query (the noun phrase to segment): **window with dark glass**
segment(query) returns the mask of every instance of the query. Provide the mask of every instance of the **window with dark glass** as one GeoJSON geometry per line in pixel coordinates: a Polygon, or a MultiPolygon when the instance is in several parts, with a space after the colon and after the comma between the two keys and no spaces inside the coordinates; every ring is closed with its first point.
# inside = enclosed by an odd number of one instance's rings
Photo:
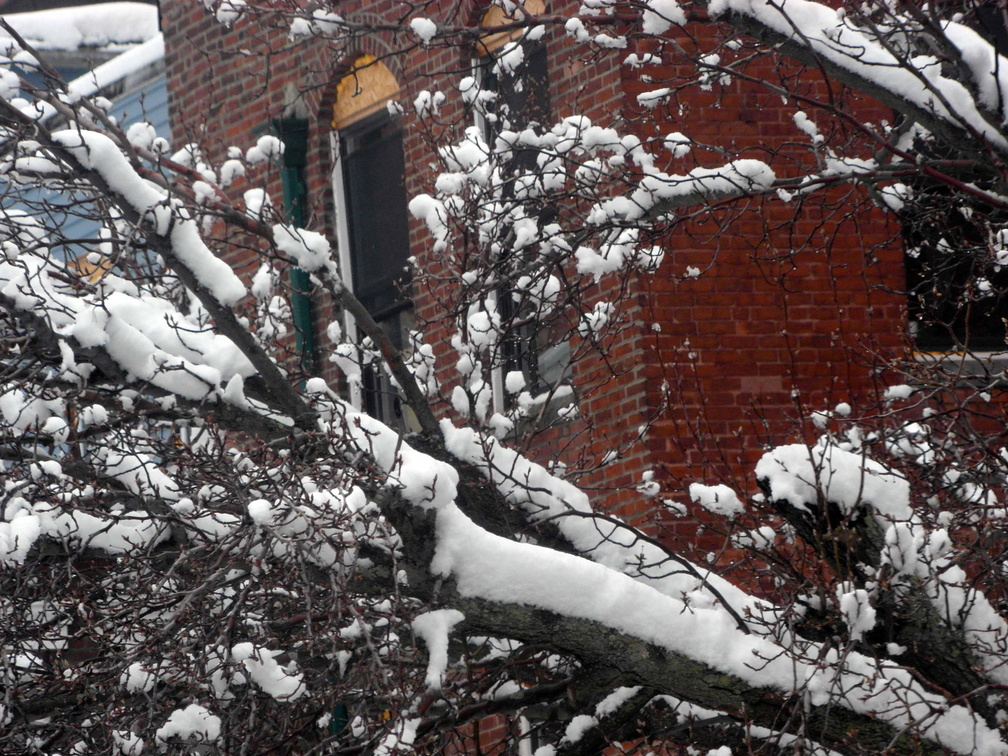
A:
{"type": "MultiPolygon", "coordinates": [[[[922,180],[913,185],[911,197],[903,212],[903,233],[911,334],[918,350],[929,352],[949,351],[994,352],[1006,351],[1006,320],[1008,316],[1008,268],[999,268],[995,260],[996,250],[986,226],[977,222],[978,218],[994,219],[996,226],[1008,222],[990,207],[962,205],[960,197],[939,182],[922,180]]],[[[1001,55],[1008,53],[1008,31],[1005,26],[1005,13],[995,2],[974,6],[963,20],[990,42],[1001,55]]],[[[938,155],[934,143],[919,143],[916,148],[928,158],[956,158],[953,149],[938,155]]],[[[982,175],[956,177],[966,182],[983,186],[982,175]]]]}
{"type": "Polygon", "coordinates": [[[534,124],[547,125],[550,119],[550,106],[548,84],[548,65],[546,47],[541,44],[513,42],[508,45],[520,44],[523,48],[522,61],[510,71],[501,71],[495,54],[486,55],[479,60],[479,81],[482,91],[495,94],[493,98],[487,101],[482,115],[484,123],[484,136],[490,143],[502,129],[521,130],[534,124]]]}
{"type": "Polygon", "coordinates": [[[1006,319],[1008,315],[1008,269],[997,270],[986,234],[969,216],[969,209],[956,206],[946,192],[934,189],[929,192],[918,192],[904,220],[905,263],[909,296],[908,306],[915,345],[920,351],[954,351],[993,352],[1006,350],[1006,319]]]}
{"type": "MultiPolygon", "coordinates": [[[[355,295],[388,335],[397,348],[403,349],[410,325],[409,276],[408,272],[409,244],[405,169],[401,125],[383,109],[338,132],[345,202],[345,213],[350,252],[352,284],[355,295]]],[[[378,364],[363,370],[364,410],[388,423],[401,423],[402,409],[397,395],[378,364]]]]}
{"type": "MultiPolygon", "coordinates": [[[[548,80],[548,60],[546,46],[540,43],[506,41],[477,60],[477,76],[481,91],[493,96],[482,99],[479,116],[485,140],[492,147],[499,133],[548,126],[551,116],[548,80]],[[500,57],[513,51],[515,45],[522,45],[521,62],[511,69],[498,64],[500,57]]],[[[501,357],[503,372],[520,371],[525,377],[526,389],[532,396],[547,399],[559,387],[570,383],[570,344],[558,323],[543,315],[536,303],[518,293],[513,286],[504,285],[497,293],[497,307],[505,333],[501,357]]],[[[512,179],[536,169],[537,151],[533,149],[516,149],[503,173],[512,179]]],[[[525,260],[510,253],[500,260],[501,280],[513,282],[522,271],[525,260]]],[[[540,227],[549,223],[554,210],[544,201],[539,207],[527,207],[528,212],[536,214],[540,227]]]]}

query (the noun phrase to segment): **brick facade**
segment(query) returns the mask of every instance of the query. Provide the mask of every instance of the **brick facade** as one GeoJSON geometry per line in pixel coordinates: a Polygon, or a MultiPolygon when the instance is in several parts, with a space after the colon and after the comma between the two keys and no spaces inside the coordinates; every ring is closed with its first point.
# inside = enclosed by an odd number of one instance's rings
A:
{"type": "MultiPolygon", "coordinates": [[[[721,210],[704,220],[682,222],[663,239],[667,256],[657,275],[633,275],[620,305],[621,327],[608,344],[608,364],[591,355],[575,365],[576,380],[587,387],[579,401],[580,419],[549,431],[532,452],[544,461],[560,459],[571,468],[590,468],[576,480],[596,493],[603,505],[646,523],[655,508],[634,489],[645,470],[656,470],[672,496],[686,502],[684,489],[691,481],[728,482],[752,492],[751,467],[767,441],[795,438],[807,413],[873,395],[874,367],[864,355],[902,350],[905,318],[903,298],[890,292],[903,286],[902,253],[890,240],[897,233],[857,190],[836,190],[804,208],[773,197],[749,203],[747,212],[721,210]],[[648,419],[654,424],[640,443],[638,429],[648,419]],[[612,450],[620,453],[609,465],[598,464],[612,450]],[[700,269],[700,277],[688,277],[688,268],[700,269]]],[[[334,233],[329,139],[333,82],[347,65],[322,45],[289,45],[285,28],[269,29],[242,21],[231,31],[216,23],[199,2],[162,2],[174,145],[199,140],[212,160],[220,160],[229,144],[248,147],[283,111],[292,94],[300,94],[309,118],[307,227],[334,233]]],[[[546,34],[553,117],[582,113],[603,126],[618,120],[644,137],[682,130],[700,144],[732,144],[753,158],[784,149],[798,163],[811,159],[791,118],[797,105],[737,79],[710,93],[692,89],[685,99],[647,112],[638,105],[636,95],[656,86],[641,77],[685,72],[668,51],[660,65],[638,71],[621,64],[627,53],[653,51],[653,40],[587,60],[554,29],[546,34]]],[[[385,60],[402,85],[407,193],[429,192],[436,174],[431,148],[409,106],[421,89],[449,88],[443,73],[466,69],[471,54],[457,48],[426,50],[412,38],[375,34],[371,48],[355,51],[382,56],[397,43],[409,42],[411,51],[385,60]]],[[[455,360],[447,342],[453,323],[439,322],[439,300],[448,290],[414,289],[417,318],[432,324],[428,335],[445,378],[451,379],[455,360]]],[[[411,251],[435,277],[452,277],[443,260],[433,257],[424,225],[411,218],[411,251]]],[[[459,128],[458,98],[450,98],[439,120],[448,138],[459,128]]],[[[472,4],[443,4],[455,23],[474,23],[479,17],[472,4]]],[[[322,352],[332,308],[316,296],[315,316],[322,352]]],[[[362,2],[377,18],[398,18],[401,5],[385,0],[362,2]]],[[[232,264],[243,270],[252,262],[248,251],[236,246],[232,264]]],[[[780,74],[775,61],[765,60],[751,71],[780,74]]],[[[700,164],[717,165],[715,153],[698,151],[694,156],[700,164]]],[[[576,5],[551,3],[548,12],[562,14],[576,5]]],[[[322,358],[319,369],[335,382],[334,369],[322,358]]],[[[281,198],[276,176],[269,184],[276,205],[281,198]]],[[[826,86],[809,75],[810,95],[826,86]]],[[[687,159],[678,170],[687,171],[695,165],[687,159]]]]}

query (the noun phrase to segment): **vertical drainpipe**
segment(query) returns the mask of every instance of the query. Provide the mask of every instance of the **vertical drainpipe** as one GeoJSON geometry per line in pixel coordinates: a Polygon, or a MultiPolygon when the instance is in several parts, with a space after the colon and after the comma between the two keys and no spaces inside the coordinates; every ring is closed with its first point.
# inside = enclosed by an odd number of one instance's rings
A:
{"type": "MultiPolygon", "coordinates": [[[[284,146],[281,173],[286,220],[296,226],[303,227],[305,223],[305,206],[307,190],[304,178],[304,170],[306,162],[308,127],[307,119],[292,117],[283,117],[274,121],[274,125],[284,146]]],[[[289,270],[292,293],[291,300],[296,342],[302,368],[308,375],[314,375],[316,371],[315,341],[310,293],[310,280],[308,274],[300,268],[292,266],[289,270]]]]}

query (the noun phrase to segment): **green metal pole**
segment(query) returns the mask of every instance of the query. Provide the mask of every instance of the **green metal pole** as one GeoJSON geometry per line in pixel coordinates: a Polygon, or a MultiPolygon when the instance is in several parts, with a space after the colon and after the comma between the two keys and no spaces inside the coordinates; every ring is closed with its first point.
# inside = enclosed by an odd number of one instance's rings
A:
{"type": "MultiPolygon", "coordinates": [[[[280,118],[273,122],[284,145],[281,173],[285,213],[288,221],[301,228],[305,222],[305,207],[307,188],[304,179],[304,169],[306,164],[308,120],[296,118],[280,118]]],[[[316,361],[315,342],[310,291],[310,278],[306,271],[293,266],[289,269],[292,292],[291,304],[295,329],[296,347],[299,353],[302,367],[309,374],[316,373],[316,361]]]]}

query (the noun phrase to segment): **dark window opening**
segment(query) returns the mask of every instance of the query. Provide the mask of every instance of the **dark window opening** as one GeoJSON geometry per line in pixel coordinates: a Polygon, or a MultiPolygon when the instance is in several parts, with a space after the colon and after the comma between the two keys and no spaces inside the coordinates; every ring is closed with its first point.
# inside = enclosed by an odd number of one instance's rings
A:
{"type": "Polygon", "coordinates": [[[502,346],[502,364],[504,372],[520,371],[525,377],[525,389],[534,397],[543,397],[572,381],[571,350],[565,326],[552,317],[542,317],[538,306],[519,297],[510,289],[503,289],[498,292],[498,312],[506,328],[502,346]]]}
{"type": "MultiPolygon", "coordinates": [[[[285,213],[288,220],[296,226],[304,226],[306,219],[307,186],[304,175],[307,158],[308,135],[309,129],[307,120],[296,118],[282,118],[274,121],[273,125],[284,145],[281,173],[285,213]]],[[[295,332],[296,348],[300,357],[300,363],[306,374],[314,374],[316,369],[310,276],[300,268],[293,266],[289,269],[291,288],[291,301],[295,332]]]]}
{"type": "Polygon", "coordinates": [[[488,139],[505,128],[516,130],[524,129],[534,123],[545,125],[550,119],[550,105],[548,89],[548,62],[545,45],[525,45],[522,61],[511,71],[503,72],[498,70],[497,56],[486,56],[480,60],[479,82],[483,91],[495,93],[496,97],[487,102],[485,109],[486,135],[488,139]]]}
{"type": "MultiPolygon", "coordinates": [[[[566,330],[560,323],[557,314],[544,315],[532,301],[517,294],[512,287],[505,285],[497,290],[497,308],[504,331],[499,364],[504,374],[520,371],[525,379],[524,391],[544,401],[560,387],[571,382],[571,355],[566,330]]],[[[510,42],[494,54],[482,57],[478,62],[477,76],[481,92],[493,94],[479,107],[484,137],[492,149],[498,135],[506,130],[519,131],[536,126],[547,127],[551,120],[547,54],[545,45],[524,43],[522,61],[511,70],[502,70],[497,61],[514,49],[510,42]]],[[[510,179],[503,190],[506,198],[513,190],[515,176],[536,171],[538,152],[534,149],[518,149],[514,151],[504,172],[510,179]]],[[[500,280],[507,282],[520,277],[525,261],[513,253],[506,253],[499,262],[501,270],[500,280]]],[[[549,224],[556,210],[545,201],[539,209],[526,207],[526,211],[535,214],[540,227],[549,224]]],[[[505,391],[505,407],[512,408],[515,397],[505,391]]]]}
{"type": "MultiPolygon", "coordinates": [[[[911,335],[918,350],[935,352],[948,351],[996,352],[1008,349],[1005,320],[1008,315],[1008,268],[999,271],[990,226],[1002,226],[1008,218],[989,207],[964,205],[954,192],[938,181],[918,179],[911,186],[911,195],[902,212],[903,236],[911,335]],[[991,220],[989,225],[980,219],[991,220]]],[[[1005,12],[994,2],[965,6],[960,2],[950,2],[942,8],[950,12],[966,11],[963,21],[991,43],[1002,56],[1008,51],[1008,32],[1005,25],[1005,12]]],[[[926,158],[956,160],[955,145],[941,145],[920,139],[914,148],[926,158]]],[[[982,171],[972,170],[967,174],[956,175],[955,179],[991,189],[982,171]]]]}
{"type": "Polygon", "coordinates": [[[997,52],[1001,55],[1008,55],[1008,28],[1006,28],[1006,10],[1000,7],[998,3],[989,3],[975,8],[975,21],[973,25],[980,34],[993,44],[997,52]]]}
{"type": "Polygon", "coordinates": [[[397,310],[409,306],[407,261],[409,257],[409,244],[402,131],[398,124],[383,114],[350,128],[340,134],[348,232],[350,240],[354,294],[378,321],[397,310]]]}
{"type": "Polygon", "coordinates": [[[966,350],[978,352],[1003,351],[1007,348],[1005,319],[1008,315],[1008,269],[997,269],[985,230],[970,218],[969,209],[954,206],[947,192],[934,189],[926,192],[917,191],[904,217],[905,262],[912,334],[917,348],[923,351],[951,351],[966,350]]]}
{"type": "MultiPolygon", "coordinates": [[[[401,125],[382,112],[339,132],[346,215],[354,294],[388,335],[395,346],[402,350],[411,320],[409,292],[410,277],[408,272],[409,240],[404,158],[401,125]]],[[[367,413],[393,426],[404,427],[403,407],[379,360],[366,366],[362,372],[363,408],[367,413]]]]}
{"type": "MultiPolygon", "coordinates": [[[[497,56],[486,56],[479,61],[478,77],[481,91],[495,95],[485,102],[481,113],[485,141],[492,147],[497,136],[504,130],[520,131],[534,125],[546,126],[551,118],[548,82],[548,62],[545,45],[525,45],[523,59],[512,71],[504,72],[498,70],[497,56]]],[[[515,151],[509,172],[513,174],[534,169],[536,154],[534,150],[519,150],[515,151]]]]}

